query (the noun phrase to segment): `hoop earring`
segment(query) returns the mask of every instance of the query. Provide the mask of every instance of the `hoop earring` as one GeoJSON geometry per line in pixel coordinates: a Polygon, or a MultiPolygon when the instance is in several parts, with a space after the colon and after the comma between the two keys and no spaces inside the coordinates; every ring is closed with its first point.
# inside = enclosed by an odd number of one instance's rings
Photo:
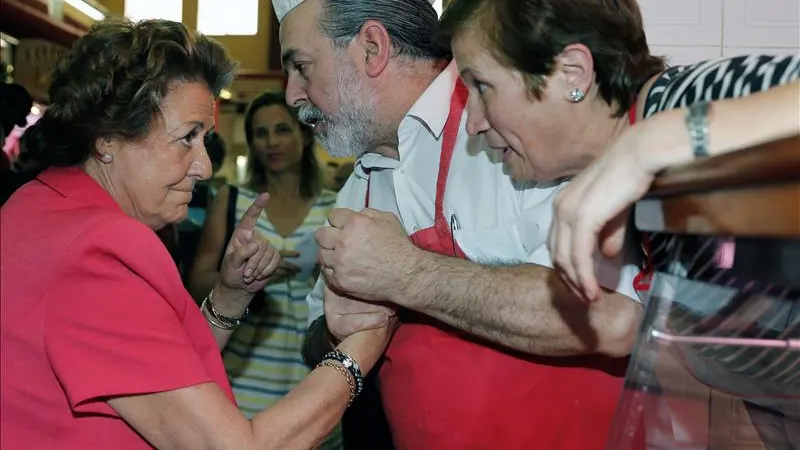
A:
{"type": "Polygon", "coordinates": [[[575,88],[569,95],[569,101],[573,103],[578,103],[582,101],[585,97],[585,94],[583,90],[579,88],[575,88]]]}
{"type": "Polygon", "coordinates": [[[105,164],[109,164],[113,161],[113,157],[114,156],[109,153],[105,153],[99,154],[98,152],[97,158],[99,161],[105,164]]]}

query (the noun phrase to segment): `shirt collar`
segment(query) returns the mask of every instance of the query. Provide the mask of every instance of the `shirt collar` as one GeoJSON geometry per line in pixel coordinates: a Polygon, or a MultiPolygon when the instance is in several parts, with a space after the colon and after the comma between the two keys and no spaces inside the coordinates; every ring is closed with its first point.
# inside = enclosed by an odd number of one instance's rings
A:
{"type": "MultiPolygon", "coordinates": [[[[441,136],[449,114],[452,92],[458,79],[458,69],[456,64],[453,60],[434,80],[417,100],[401,121],[400,130],[406,122],[406,118],[412,118],[420,123],[438,140],[441,136]]],[[[367,179],[370,170],[395,169],[400,166],[400,161],[373,153],[366,153],[358,158],[354,166],[354,174],[361,179],[367,179]]],[[[402,152],[400,152],[400,159],[404,158],[402,152]]]]}
{"type": "Polygon", "coordinates": [[[119,206],[109,193],[104,189],[80,167],[55,167],[46,170],[37,176],[37,180],[50,188],[64,197],[104,208],[110,209],[121,210],[119,206]]]}
{"type": "Polygon", "coordinates": [[[403,122],[405,121],[405,117],[411,117],[421,122],[434,136],[438,140],[441,136],[449,114],[451,96],[458,79],[458,69],[455,61],[452,61],[434,80],[423,93],[405,116],[403,122]]]}
{"type": "Polygon", "coordinates": [[[358,178],[366,179],[369,177],[369,173],[373,170],[382,170],[387,169],[392,170],[397,168],[401,164],[398,160],[374,153],[367,153],[358,158],[354,166],[354,173],[358,178]]]}

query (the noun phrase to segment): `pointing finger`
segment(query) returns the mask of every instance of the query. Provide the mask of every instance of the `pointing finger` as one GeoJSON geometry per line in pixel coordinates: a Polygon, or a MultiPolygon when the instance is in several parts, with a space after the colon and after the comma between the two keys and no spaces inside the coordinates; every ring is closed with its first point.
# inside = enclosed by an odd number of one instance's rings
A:
{"type": "Polygon", "coordinates": [[[265,193],[261,193],[254,201],[251,205],[245,212],[241,218],[237,226],[237,229],[244,230],[254,230],[257,222],[269,199],[269,195],[265,193]]]}

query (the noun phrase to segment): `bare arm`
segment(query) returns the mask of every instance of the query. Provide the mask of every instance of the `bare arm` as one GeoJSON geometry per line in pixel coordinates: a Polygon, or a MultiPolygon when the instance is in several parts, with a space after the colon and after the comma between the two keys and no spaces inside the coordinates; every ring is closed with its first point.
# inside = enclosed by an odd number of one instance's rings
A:
{"type": "MultiPolygon", "coordinates": [[[[549,248],[556,266],[575,289],[586,301],[594,301],[601,294],[596,280],[592,258],[595,250],[599,248],[603,255],[612,256],[620,252],[623,247],[629,208],[646,193],[657,173],[667,168],[692,162],[695,158],[685,123],[686,109],[676,109],[657,114],[627,129],[590,165],[578,175],[559,194],[555,202],[555,214],[549,237],[549,248]]],[[[752,147],[767,142],[797,135],[800,131],[800,79],[788,84],[740,98],[716,101],[711,104],[708,119],[708,151],[712,156],[752,147]]]]}
{"type": "Polygon", "coordinates": [[[227,212],[229,196],[229,187],[224,184],[219,190],[208,210],[207,217],[203,226],[195,258],[189,278],[189,291],[197,301],[201,301],[215,285],[219,277],[219,263],[224,250],[227,223],[227,212]]]}
{"type": "Polygon", "coordinates": [[[327,286],[324,277],[319,277],[314,288],[309,294],[306,299],[309,309],[309,319],[314,321],[310,324],[304,340],[302,352],[305,364],[313,367],[322,359],[323,355],[332,349],[336,343],[361,330],[384,327],[389,319],[397,314],[392,307],[362,301],[356,298],[337,294],[327,286]]]}
{"type": "MultiPolygon", "coordinates": [[[[219,263],[224,251],[227,222],[227,212],[229,196],[229,187],[224,184],[219,190],[208,210],[207,217],[204,223],[197,251],[190,275],[188,290],[199,303],[214,289],[214,305],[222,313],[231,317],[240,317],[244,312],[253,294],[232,291],[224,288],[219,281],[219,263]]],[[[222,350],[235,330],[223,330],[207,323],[222,350]]]]}
{"type": "MultiPolygon", "coordinates": [[[[334,368],[322,367],[313,371],[285,397],[272,407],[261,412],[248,421],[215,383],[210,383],[159,393],[110,399],[109,404],[138,432],[156,448],[167,450],[197,449],[220,450],[309,449],[320,443],[341,418],[349,398],[348,380],[334,368]]],[[[372,368],[391,337],[394,324],[381,329],[364,331],[352,336],[340,344],[339,348],[356,359],[365,371],[372,368]]]]}
{"type": "MultiPolygon", "coordinates": [[[[787,137],[800,134],[800,80],[744,97],[713,102],[709,115],[709,154],[714,155],[731,152],[787,137]]],[[[636,142],[632,145],[640,165],[651,173],[656,173],[668,167],[692,162],[695,158],[692,151],[685,123],[685,109],[675,109],[658,114],[638,124],[629,133],[636,142]]]]}
{"type": "Polygon", "coordinates": [[[594,304],[585,304],[571,294],[558,279],[554,270],[533,264],[494,267],[420,251],[417,256],[413,283],[406,283],[404,290],[391,301],[435,318],[453,326],[507,347],[528,353],[551,356],[564,356],[599,353],[614,356],[624,356],[629,354],[635,339],[642,308],[638,303],[620,294],[607,292],[602,300],[594,304]]]}

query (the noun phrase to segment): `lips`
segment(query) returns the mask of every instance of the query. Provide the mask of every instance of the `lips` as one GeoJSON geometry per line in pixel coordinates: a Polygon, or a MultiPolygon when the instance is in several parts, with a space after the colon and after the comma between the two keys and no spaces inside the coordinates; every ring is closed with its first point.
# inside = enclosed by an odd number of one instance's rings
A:
{"type": "Polygon", "coordinates": [[[513,154],[513,150],[509,147],[506,147],[506,148],[502,150],[502,156],[503,162],[508,165],[513,154]]]}
{"type": "Polygon", "coordinates": [[[320,134],[324,134],[327,129],[327,122],[325,121],[319,120],[313,127],[314,133],[319,135],[320,134]]]}
{"type": "Polygon", "coordinates": [[[513,150],[508,146],[490,146],[491,149],[501,154],[503,162],[507,164],[508,164],[510,158],[513,152],[513,150]]]}
{"type": "Polygon", "coordinates": [[[315,129],[315,131],[320,124],[324,121],[325,117],[323,113],[317,108],[313,106],[309,103],[307,103],[299,107],[298,114],[299,120],[303,123],[315,129]]]}

